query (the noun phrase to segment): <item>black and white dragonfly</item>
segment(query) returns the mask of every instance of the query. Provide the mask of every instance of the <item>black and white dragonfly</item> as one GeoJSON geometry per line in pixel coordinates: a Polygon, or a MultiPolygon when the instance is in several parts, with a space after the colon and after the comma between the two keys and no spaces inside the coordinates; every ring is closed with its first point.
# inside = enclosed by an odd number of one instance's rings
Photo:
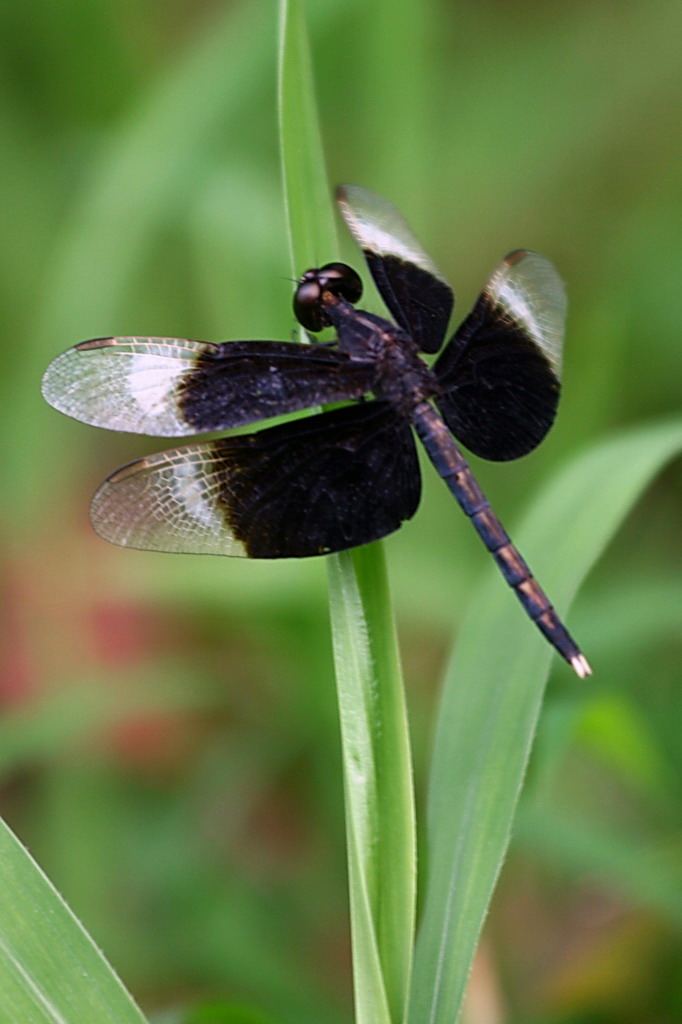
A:
{"type": "Polygon", "coordinates": [[[187,445],[137,460],[113,473],[96,491],[90,512],[94,529],[106,540],[133,548],[265,558],[306,557],[344,550],[383,538],[413,516],[420,500],[421,482],[413,430],[532,620],[581,678],[591,672],[588,664],[489,505],[452,435],[474,454],[492,460],[510,460],[530,452],[548,432],[556,414],[566,301],[563,285],[552,263],[538,253],[520,249],[508,255],[491,275],[476,303],[430,369],[418,354],[440,351],[454,304],[453,292],[396,209],[383,198],[354,185],[337,190],[340,209],[394,322],[356,308],[362,292],[361,280],[352,268],[338,262],[305,272],[297,285],[293,307],[299,323],[310,332],[333,326],[337,340],[328,346],[271,341],[204,342],[160,337],[113,337],[82,342],[55,359],[44,374],[43,395],[53,407],[85,423],[114,430],[173,437],[221,431],[326,403],[353,403],[254,432],[187,445]]]}

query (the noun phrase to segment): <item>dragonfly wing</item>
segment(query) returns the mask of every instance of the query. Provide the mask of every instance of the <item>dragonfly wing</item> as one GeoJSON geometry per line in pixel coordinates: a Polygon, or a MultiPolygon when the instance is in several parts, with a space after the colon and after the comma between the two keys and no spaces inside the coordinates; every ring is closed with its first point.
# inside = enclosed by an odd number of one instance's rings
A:
{"type": "Polygon", "coordinates": [[[182,436],[227,429],[321,404],[359,397],[369,391],[375,375],[374,363],[352,359],[335,348],[270,341],[240,341],[214,344],[184,339],[144,337],[117,337],[86,341],[66,351],[50,364],[43,379],[43,395],[49,403],[62,412],[90,425],[156,436],[182,436]]]}
{"type": "Polygon", "coordinates": [[[337,198],[342,215],[358,245],[362,250],[375,283],[387,307],[399,325],[409,333],[422,351],[433,354],[441,347],[454,304],[453,292],[430,257],[424,251],[399,212],[391,203],[376,194],[358,186],[346,185],[338,189],[337,198]]]}
{"type": "Polygon", "coordinates": [[[436,403],[454,435],[475,454],[491,460],[506,460],[516,458],[532,450],[543,438],[553,423],[559,399],[562,347],[566,309],[566,297],[562,281],[552,263],[540,254],[521,249],[507,256],[490,278],[472,311],[449,342],[433,368],[443,390],[436,403]]]}
{"type": "Polygon", "coordinates": [[[265,558],[303,557],[343,550],[373,541],[395,530],[417,510],[421,485],[414,440],[410,427],[384,402],[372,401],[307,417],[250,434],[190,445],[144,458],[118,470],[103,483],[92,501],[91,518],[96,531],[108,541],[133,548],[265,558]]]}

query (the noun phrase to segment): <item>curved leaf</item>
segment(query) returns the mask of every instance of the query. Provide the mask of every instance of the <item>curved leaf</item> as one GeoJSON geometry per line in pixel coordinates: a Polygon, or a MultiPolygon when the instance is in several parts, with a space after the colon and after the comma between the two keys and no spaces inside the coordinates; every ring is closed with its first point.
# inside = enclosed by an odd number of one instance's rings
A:
{"type": "Polygon", "coordinates": [[[0,822],[0,991],[2,995],[1,1021],[31,1024],[144,1024],[144,1018],[103,956],[45,876],[4,823],[0,822]]]}
{"type": "MultiPolygon", "coordinates": [[[[490,571],[461,625],[461,636],[445,683],[433,758],[428,817],[429,869],[424,915],[417,944],[409,1016],[411,1024],[452,1024],[459,1013],[474,950],[509,840],[512,821],[537,721],[552,652],[523,620],[524,615],[490,571]]],[[[682,421],[675,419],[623,433],[585,452],[557,474],[513,537],[562,613],[639,495],[664,464],[682,450],[682,421]]]]}

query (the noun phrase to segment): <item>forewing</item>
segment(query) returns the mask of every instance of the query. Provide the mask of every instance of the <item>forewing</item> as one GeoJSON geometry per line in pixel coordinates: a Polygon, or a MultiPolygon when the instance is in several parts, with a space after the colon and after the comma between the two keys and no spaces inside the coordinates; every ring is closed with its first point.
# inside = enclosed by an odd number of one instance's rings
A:
{"type": "Polygon", "coordinates": [[[240,341],[215,344],[181,339],[146,337],[117,337],[86,341],[66,351],[50,364],[43,379],[43,395],[50,405],[80,421],[104,428],[160,436],[181,436],[226,429],[319,404],[360,397],[370,389],[376,371],[372,363],[355,360],[333,348],[271,341],[240,341]]]}
{"type": "Polygon", "coordinates": [[[443,341],[454,303],[453,292],[430,257],[425,253],[397,209],[385,199],[359,186],[345,185],[338,189],[337,198],[342,215],[364,255],[375,283],[386,305],[399,325],[409,333],[422,351],[429,353],[437,352],[443,341]]]}
{"type": "Polygon", "coordinates": [[[96,492],[91,509],[92,525],[103,538],[123,546],[174,552],[221,554],[261,558],[307,557],[366,544],[395,530],[415,513],[421,495],[419,469],[412,432],[385,402],[372,401],[304,418],[250,434],[177,448],[132,463],[111,475],[96,492]]]}
{"type": "Polygon", "coordinates": [[[491,460],[510,460],[528,453],[541,441],[553,423],[559,398],[562,346],[567,303],[563,284],[552,263],[540,254],[525,249],[509,254],[492,275],[473,309],[448,344],[433,368],[443,389],[437,403],[444,418],[455,436],[475,454],[491,460]]]}

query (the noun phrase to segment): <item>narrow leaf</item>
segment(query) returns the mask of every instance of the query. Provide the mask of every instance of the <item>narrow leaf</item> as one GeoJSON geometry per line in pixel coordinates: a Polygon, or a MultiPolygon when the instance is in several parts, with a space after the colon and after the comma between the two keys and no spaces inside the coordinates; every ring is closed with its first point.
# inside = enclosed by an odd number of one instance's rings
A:
{"type": "MultiPolygon", "coordinates": [[[[509,840],[511,824],[536,725],[551,654],[504,587],[489,572],[461,625],[461,637],[446,681],[438,723],[431,776],[428,825],[429,869],[424,916],[418,939],[409,1014],[411,1024],[452,1024],[458,1017],[474,950],[509,840]]],[[[644,488],[665,463],[682,450],[682,423],[678,418],[624,433],[584,453],[554,477],[514,537],[562,614],[566,610],[577,589],[644,488]]]]}
{"type": "MultiPolygon", "coordinates": [[[[415,878],[415,833],[411,765],[403,690],[381,545],[328,558],[331,617],[342,735],[356,1013],[357,1024],[389,1024],[403,1019],[414,932],[415,878]]],[[[280,10],[280,122],[283,174],[291,241],[292,267],[295,277],[309,267],[338,258],[315,101],[310,56],[302,4],[297,0],[283,1],[280,10]]]]}
{"type": "Polygon", "coordinates": [[[0,823],[0,1024],[144,1024],[144,1018],[101,953],[35,863],[6,826],[0,823]]]}

